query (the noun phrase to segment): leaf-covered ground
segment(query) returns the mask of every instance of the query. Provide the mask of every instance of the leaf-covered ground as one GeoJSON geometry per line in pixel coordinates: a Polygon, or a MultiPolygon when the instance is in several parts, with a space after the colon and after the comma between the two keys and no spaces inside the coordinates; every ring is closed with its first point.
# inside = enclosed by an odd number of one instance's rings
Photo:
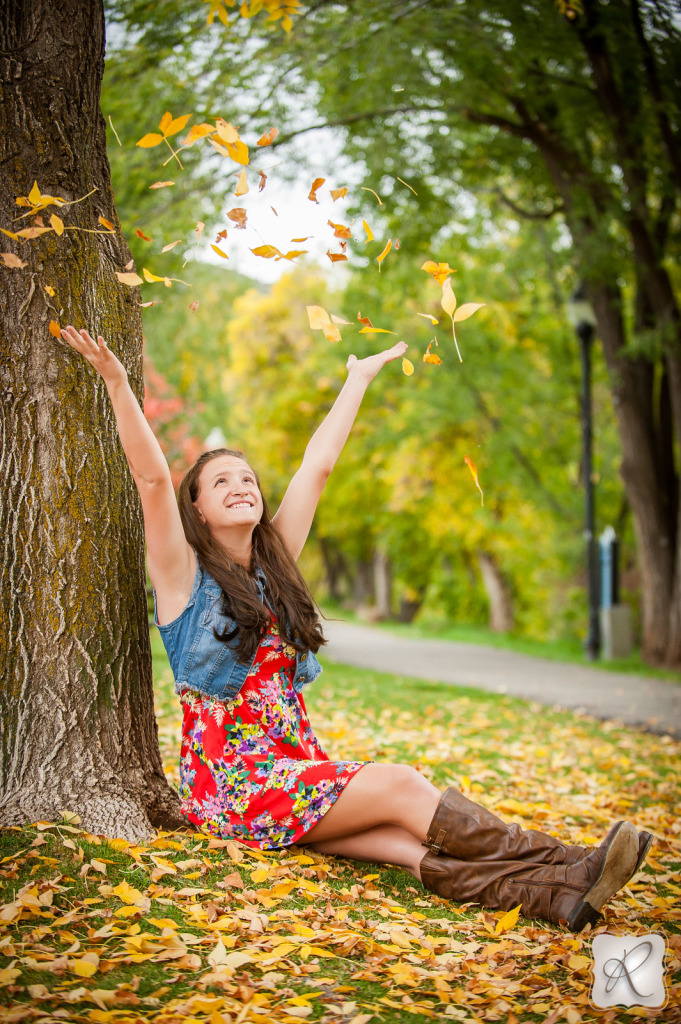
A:
{"type": "MultiPolygon", "coordinates": [[[[308,710],[330,757],[410,762],[439,785],[455,784],[504,816],[584,844],[597,843],[612,822],[626,815],[655,834],[656,844],[640,876],[607,909],[603,928],[628,935],[660,930],[667,936],[668,1005],[663,1010],[627,1009],[594,1010],[590,1005],[590,938],[522,919],[505,931],[502,913],[457,906],[432,896],[403,871],[321,857],[299,847],[269,855],[194,832],[163,834],[145,846],[88,835],[73,818],[0,832],[0,874],[3,892],[0,914],[0,1018],[4,1021],[78,1021],[105,1024],[236,1024],[313,1021],[364,1024],[422,1019],[520,1022],[681,1020],[681,776],[679,743],[502,697],[330,665],[309,693],[308,710]]],[[[156,649],[159,728],[167,773],[176,781],[180,717],[167,664],[156,649]]]]}

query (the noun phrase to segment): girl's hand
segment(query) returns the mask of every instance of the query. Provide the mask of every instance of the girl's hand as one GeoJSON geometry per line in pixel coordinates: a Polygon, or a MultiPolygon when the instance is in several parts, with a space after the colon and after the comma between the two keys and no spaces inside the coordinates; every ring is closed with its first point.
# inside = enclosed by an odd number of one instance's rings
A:
{"type": "Polygon", "coordinates": [[[127,381],[127,373],[124,367],[114,354],[110,351],[103,337],[98,336],[96,343],[85,329],[78,331],[70,325],[61,330],[61,336],[69,345],[83,356],[101,376],[107,385],[111,385],[127,381]]]}
{"type": "Polygon", "coordinates": [[[358,360],[354,354],[349,356],[347,363],[347,368],[349,375],[360,375],[368,384],[376,375],[386,363],[397,359],[404,355],[408,346],[404,341],[400,341],[391,348],[362,359],[358,360]]]}

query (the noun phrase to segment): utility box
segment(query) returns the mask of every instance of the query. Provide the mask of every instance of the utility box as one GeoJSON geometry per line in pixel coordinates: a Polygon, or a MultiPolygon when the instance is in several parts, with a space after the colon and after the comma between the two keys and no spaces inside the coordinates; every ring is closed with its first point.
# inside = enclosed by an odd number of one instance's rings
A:
{"type": "Polygon", "coordinates": [[[619,603],[619,547],[615,531],[609,525],[601,536],[599,545],[600,549],[601,579],[600,628],[603,660],[610,660],[628,657],[632,651],[632,631],[631,610],[628,605],[619,603]]]}

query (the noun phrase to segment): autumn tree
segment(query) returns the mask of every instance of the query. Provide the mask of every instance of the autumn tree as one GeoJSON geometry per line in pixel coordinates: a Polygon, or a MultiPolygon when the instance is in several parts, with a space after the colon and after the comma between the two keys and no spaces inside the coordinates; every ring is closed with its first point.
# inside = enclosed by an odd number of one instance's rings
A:
{"type": "Polygon", "coordinates": [[[149,834],[152,827],[179,825],[178,800],[163,774],[155,724],[146,605],[141,512],[104,388],[85,363],[49,332],[58,324],[72,323],[102,332],[126,366],[139,400],[143,397],[139,295],[116,279],[131,255],[118,230],[106,152],[105,127],[99,108],[105,39],[102,0],[18,0],[0,9],[0,149],[3,172],[0,182],[0,215],[5,241],[1,273],[0,340],[2,355],[2,615],[0,625],[0,798],[3,824],[58,818],[62,810],[77,812],[89,831],[132,837],[149,834]]]}

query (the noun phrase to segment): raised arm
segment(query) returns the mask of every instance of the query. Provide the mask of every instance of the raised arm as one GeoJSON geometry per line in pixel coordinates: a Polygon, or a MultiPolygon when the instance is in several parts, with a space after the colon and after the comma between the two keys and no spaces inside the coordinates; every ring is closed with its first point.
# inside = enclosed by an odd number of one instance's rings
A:
{"type": "Polygon", "coordinates": [[[280,506],[273,519],[292,556],[297,559],[306,541],[323,488],[346,442],[368,385],[385,364],[401,357],[408,347],[404,342],[399,342],[391,348],[361,360],[351,354],[347,362],[348,376],[333,406],[307,445],[302,464],[291,480],[280,506]]]}
{"type": "Polygon", "coordinates": [[[92,365],[105,382],[113,407],[120,439],[134,480],[141,498],[144,518],[149,575],[159,598],[159,614],[166,623],[182,611],[190,595],[195,568],[195,557],[184,535],[168,465],[161,449],[129,385],[126,370],[101,337],[95,342],[86,331],[69,326],[61,332],[64,339],[92,365]]]}

